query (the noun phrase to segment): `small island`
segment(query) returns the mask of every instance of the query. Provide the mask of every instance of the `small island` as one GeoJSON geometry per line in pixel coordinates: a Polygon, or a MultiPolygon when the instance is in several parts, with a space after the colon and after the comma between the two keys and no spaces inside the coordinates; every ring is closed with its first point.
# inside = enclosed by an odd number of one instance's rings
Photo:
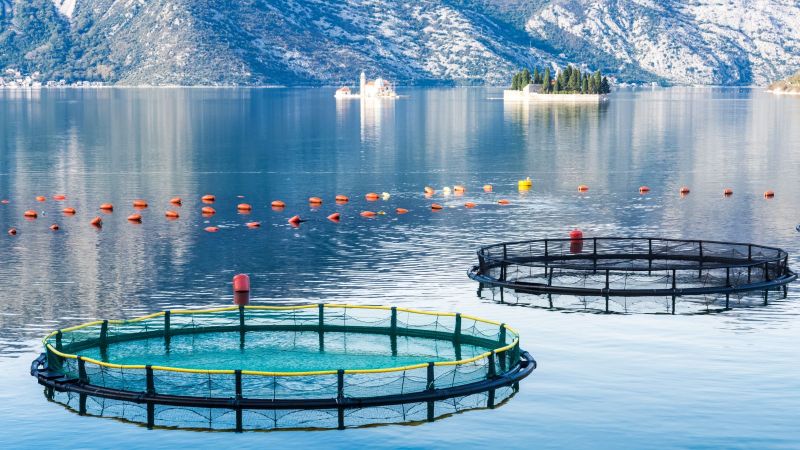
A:
{"type": "Polygon", "coordinates": [[[785,79],[773,83],[769,86],[767,91],[775,94],[779,94],[800,95],[800,72],[797,72],[796,74],[785,79]]]}
{"type": "Polygon", "coordinates": [[[512,79],[511,89],[504,91],[504,100],[523,101],[568,102],[602,102],[607,100],[610,92],[610,84],[607,77],[603,76],[599,70],[593,73],[587,72],[581,72],[579,68],[569,65],[562,69],[557,69],[554,77],[549,67],[542,71],[535,67],[533,72],[526,68],[515,74],[512,79]]]}

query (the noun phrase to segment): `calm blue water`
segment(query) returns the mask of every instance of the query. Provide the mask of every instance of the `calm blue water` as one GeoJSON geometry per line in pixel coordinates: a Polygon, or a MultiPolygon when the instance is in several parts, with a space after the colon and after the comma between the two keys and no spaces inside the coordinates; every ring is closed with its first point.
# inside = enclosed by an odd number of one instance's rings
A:
{"type": "Polygon", "coordinates": [[[787,248],[794,268],[800,268],[800,179],[800,99],[773,96],[751,89],[677,89],[618,93],[607,106],[505,106],[497,89],[410,89],[396,103],[336,103],[331,90],[121,89],[22,92],[0,91],[0,197],[11,202],[0,206],[0,353],[0,441],[4,447],[107,448],[109,435],[128,448],[188,445],[198,448],[271,446],[497,448],[800,448],[800,345],[800,292],[793,286],[787,299],[770,305],[706,316],[594,315],[505,306],[476,297],[476,286],[465,274],[479,245],[503,240],[565,236],[572,227],[581,227],[587,235],[644,235],[748,241],[787,248]],[[27,369],[40,350],[39,338],[51,329],[97,318],[130,317],[168,308],[230,304],[230,277],[237,272],[250,273],[256,303],[340,302],[389,304],[469,313],[506,322],[520,329],[523,347],[535,354],[540,367],[508,404],[495,410],[469,412],[418,426],[390,426],[340,431],[226,434],[152,429],[99,418],[80,417],[48,402],[27,369]],[[466,185],[464,197],[424,199],[423,186],[466,185]],[[99,232],[87,224],[104,201],[117,207],[99,232]],[[135,197],[150,201],[141,225],[126,223],[135,197]],[[184,197],[180,220],[168,223],[163,216],[171,196],[184,197]],[[215,193],[217,214],[208,220],[200,217],[200,195],[215,193]],[[390,200],[367,204],[362,196],[369,191],[391,193],[390,200]],[[515,181],[528,175],[535,181],[531,192],[518,194],[515,181]],[[249,217],[238,214],[234,206],[243,200],[255,206],[249,217]],[[33,207],[41,212],[38,221],[24,222],[22,212],[33,207]],[[295,230],[285,222],[296,213],[309,220],[295,230]],[[319,210],[310,209],[305,199],[313,195],[326,200],[319,210]],[[389,212],[372,220],[358,216],[364,209],[389,212]],[[274,198],[289,204],[283,213],[268,208],[274,198]],[[345,207],[332,203],[335,193],[352,197],[345,207]],[[324,219],[335,210],[344,215],[338,225],[324,219]],[[61,207],[76,207],[75,217],[61,217],[61,207]],[[693,188],[687,199],[677,195],[681,184],[693,188]],[[427,206],[435,200],[447,208],[434,214],[427,206]],[[262,228],[253,231],[242,224],[262,220],[262,228]],[[575,192],[578,183],[591,186],[588,195],[575,192]],[[481,204],[472,211],[459,206],[467,200],[481,204]],[[51,202],[52,194],[67,194],[67,202],[51,202]],[[651,187],[650,196],[637,194],[642,183],[651,187]],[[767,202],[761,193],[774,189],[777,197],[767,202]],[[479,189],[486,182],[496,185],[493,194],[479,189]],[[724,187],[734,188],[734,197],[722,199],[724,187]],[[211,224],[222,229],[213,235],[202,230],[211,224]],[[410,214],[395,216],[395,207],[409,208],[410,214]],[[20,231],[15,238],[4,233],[11,225],[20,231]],[[495,205],[500,197],[511,200],[509,207],[495,205]]]}

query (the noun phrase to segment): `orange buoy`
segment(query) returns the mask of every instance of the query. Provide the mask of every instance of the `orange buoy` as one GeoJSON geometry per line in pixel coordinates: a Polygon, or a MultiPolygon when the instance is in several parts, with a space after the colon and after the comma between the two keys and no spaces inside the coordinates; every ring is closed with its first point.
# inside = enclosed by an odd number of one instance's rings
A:
{"type": "Polygon", "coordinates": [[[170,199],[170,203],[174,205],[180,206],[182,205],[182,201],[181,197],[172,197],[174,198],[170,199]]]}
{"type": "Polygon", "coordinates": [[[723,192],[724,197],[725,196],[729,196],[733,195],[733,190],[730,188],[725,188],[723,192]]]}
{"type": "Polygon", "coordinates": [[[144,200],[140,199],[137,199],[133,201],[133,207],[136,209],[143,209],[148,207],[148,203],[144,200]]]}
{"type": "Polygon", "coordinates": [[[17,234],[17,230],[14,228],[9,228],[8,230],[8,234],[12,236],[16,235],[17,234]]]}
{"type": "Polygon", "coordinates": [[[104,203],[100,205],[99,209],[105,212],[109,212],[113,211],[113,205],[110,203],[104,203]]]}
{"type": "Polygon", "coordinates": [[[53,231],[58,231],[59,229],[60,228],[58,224],[53,224],[48,228],[53,231]]]}
{"type": "Polygon", "coordinates": [[[67,207],[62,209],[62,213],[66,215],[74,215],[76,212],[75,208],[67,207]]]}
{"type": "Polygon", "coordinates": [[[207,216],[210,215],[214,215],[216,211],[215,210],[214,208],[206,206],[207,207],[202,207],[201,212],[202,214],[207,216]]]}
{"type": "Polygon", "coordinates": [[[510,201],[506,199],[500,199],[499,201],[498,199],[498,204],[503,205],[509,205],[510,203],[510,201]]]}
{"type": "Polygon", "coordinates": [[[363,217],[374,217],[378,214],[372,211],[363,211],[359,214],[363,217]]]}
{"type": "Polygon", "coordinates": [[[175,219],[179,218],[179,213],[175,211],[171,210],[167,210],[165,213],[165,217],[169,219],[175,219]]]}
{"type": "Polygon", "coordinates": [[[768,190],[764,192],[764,198],[765,198],[769,199],[774,197],[775,195],[774,191],[770,190],[768,190]]]}
{"type": "Polygon", "coordinates": [[[380,198],[378,194],[373,192],[371,192],[365,195],[366,200],[371,201],[375,201],[379,199],[380,198]]]}
{"type": "Polygon", "coordinates": [[[689,187],[683,186],[679,189],[679,193],[683,195],[689,194],[690,192],[690,191],[689,187]]]}
{"type": "Polygon", "coordinates": [[[456,193],[464,193],[465,191],[465,187],[462,185],[456,185],[453,187],[453,191],[456,193]]]}
{"type": "Polygon", "coordinates": [[[313,205],[321,205],[322,203],[322,199],[318,197],[310,197],[309,199],[309,203],[313,205]]]}
{"type": "Polygon", "coordinates": [[[208,194],[203,196],[202,196],[201,200],[205,203],[213,203],[215,200],[215,196],[213,195],[208,194]]]}
{"type": "Polygon", "coordinates": [[[57,201],[62,201],[66,199],[66,196],[62,194],[57,194],[53,196],[53,199],[57,201]]]}
{"type": "Polygon", "coordinates": [[[44,202],[46,201],[46,197],[42,196],[38,196],[34,199],[39,202],[44,202]]]}
{"type": "Polygon", "coordinates": [[[435,203],[434,202],[431,206],[431,209],[434,210],[439,210],[443,209],[443,206],[439,204],[435,203]]]}
{"type": "Polygon", "coordinates": [[[237,205],[237,210],[242,211],[250,211],[252,210],[252,206],[250,204],[244,203],[242,203],[237,205]]]}
{"type": "Polygon", "coordinates": [[[328,220],[335,222],[339,222],[340,220],[340,213],[336,212],[338,213],[334,213],[328,216],[327,217],[328,220]]]}
{"type": "Polygon", "coordinates": [[[204,229],[205,231],[210,233],[214,233],[220,230],[219,229],[219,228],[215,226],[209,226],[204,229]]]}
{"type": "Polygon", "coordinates": [[[296,215],[288,219],[288,223],[293,225],[297,225],[301,223],[302,221],[302,220],[299,215],[296,215]]]}
{"type": "Polygon", "coordinates": [[[399,214],[405,214],[409,212],[410,211],[404,208],[396,208],[396,213],[399,214]]]}
{"type": "Polygon", "coordinates": [[[100,217],[96,217],[91,220],[90,224],[95,227],[99,227],[98,228],[102,226],[102,220],[100,217]]]}
{"type": "Polygon", "coordinates": [[[28,210],[23,213],[24,217],[28,218],[32,218],[34,219],[38,217],[38,213],[36,211],[32,210],[28,210]]]}
{"type": "Polygon", "coordinates": [[[132,222],[141,223],[142,219],[142,216],[139,214],[132,214],[127,217],[128,222],[129,221],[132,222]]]}
{"type": "Polygon", "coordinates": [[[345,203],[349,201],[349,199],[347,196],[343,195],[336,195],[335,200],[336,202],[341,203],[345,203]]]}
{"type": "Polygon", "coordinates": [[[487,184],[483,186],[483,190],[486,192],[492,192],[493,190],[493,186],[491,184],[487,184]]]}
{"type": "Polygon", "coordinates": [[[254,221],[256,222],[247,222],[245,225],[249,228],[258,228],[261,226],[260,222],[254,221]]]}
{"type": "Polygon", "coordinates": [[[280,200],[275,200],[271,202],[271,206],[274,208],[285,208],[286,204],[282,201],[280,200]]]}
{"type": "Polygon", "coordinates": [[[466,208],[473,208],[477,206],[476,203],[470,202],[466,202],[465,205],[466,208]]]}
{"type": "Polygon", "coordinates": [[[650,190],[651,189],[647,186],[640,186],[639,189],[639,193],[642,194],[648,193],[650,190]]]}
{"type": "Polygon", "coordinates": [[[589,189],[590,188],[586,185],[582,184],[578,186],[578,192],[587,192],[589,189]]]}
{"type": "Polygon", "coordinates": [[[426,186],[424,189],[425,194],[427,195],[431,195],[435,194],[435,189],[429,186],[426,186]]]}

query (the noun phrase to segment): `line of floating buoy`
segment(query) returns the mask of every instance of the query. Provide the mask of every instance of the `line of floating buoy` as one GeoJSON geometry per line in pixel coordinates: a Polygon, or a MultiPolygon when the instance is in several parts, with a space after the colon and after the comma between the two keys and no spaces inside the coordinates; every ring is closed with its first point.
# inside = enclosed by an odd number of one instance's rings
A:
{"type": "Polygon", "coordinates": [[[299,215],[296,215],[288,219],[288,223],[293,225],[297,225],[301,223],[302,221],[302,220],[299,215]]]}
{"type": "Polygon", "coordinates": [[[215,196],[210,194],[207,194],[201,197],[201,201],[205,203],[214,203],[215,201],[215,196]]]}
{"type": "Polygon", "coordinates": [[[98,228],[102,226],[102,219],[99,217],[94,217],[90,222],[91,225],[98,228]]]}
{"type": "Polygon", "coordinates": [[[133,207],[139,209],[146,208],[149,206],[148,205],[147,201],[141,199],[137,199],[133,201],[133,207]]]}
{"type": "Polygon", "coordinates": [[[578,192],[582,192],[580,193],[586,192],[590,189],[589,188],[587,185],[582,184],[578,186],[578,192]]]}
{"type": "Polygon", "coordinates": [[[56,201],[64,201],[66,198],[66,196],[62,194],[57,194],[53,196],[53,199],[56,201]]]}
{"type": "Polygon", "coordinates": [[[323,202],[321,198],[317,197],[311,197],[308,199],[310,204],[313,205],[317,206],[322,205],[323,202]]]}
{"type": "Polygon", "coordinates": [[[453,191],[456,193],[465,193],[466,191],[465,187],[462,185],[456,185],[453,187],[453,191]]]}
{"type": "Polygon", "coordinates": [[[487,184],[483,186],[484,193],[485,192],[492,192],[493,190],[493,186],[491,184],[487,184]]]}
{"type": "Polygon", "coordinates": [[[23,214],[24,217],[34,219],[38,217],[38,213],[36,211],[32,210],[26,210],[23,214]]]}
{"type": "Polygon", "coordinates": [[[13,228],[9,228],[7,232],[9,235],[13,236],[17,234],[17,230],[16,229],[12,227],[13,228]]]}
{"type": "Polygon", "coordinates": [[[336,212],[336,213],[331,214],[328,216],[327,217],[328,220],[338,223],[339,222],[341,217],[340,213],[336,212]]]}
{"type": "Polygon", "coordinates": [[[379,195],[376,193],[372,192],[365,194],[365,199],[368,201],[376,201],[379,199],[379,195]]]}
{"type": "Polygon", "coordinates": [[[727,197],[733,195],[733,190],[730,188],[725,188],[723,192],[723,195],[727,197]]]}
{"type": "Polygon", "coordinates": [[[76,210],[74,208],[70,207],[66,207],[62,209],[62,213],[66,215],[72,215],[76,214],[76,210]]]}
{"type": "Polygon", "coordinates": [[[46,197],[42,196],[37,196],[36,195],[35,200],[39,202],[44,202],[46,201],[46,197]]]}
{"type": "Polygon", "coordinates": [[[128,216],[127,219],[129,222],[140,223],[142,222],[142,216],[139,214],[132,214],[128,216]]]}
{"type": "Polygon", "coordinates": [[[396,213],[399,214],[405,214],[409,212],[409,210],[404,208],[396,208],[396,213]]]}
{"type": "Polygon", "coordinates": [[[271,207],[274,208],[285,208],[286,204],[283,201],[279,200],[275,200],[271,202],[271,207]]]}
{"type": "Polygon", "coordinates": [[[113,204],[109,203],[104,203],[100,205],[99,209],[104,212],[109,213],[113,211],[113,204]]]}
{"type": "Polygon", "coordinates": [[[690,188],[686,186],[682,186],[679,190],[679,193],[684,196],[690,193],[690,188]]]}
{"type": "Polygon", "coordinates": [[[211,233],[215,233],[219,231],[219,228],[215,226],[209,226],[204,228],[204,231],[211,233]]]}
{"type": "Polygon", "coordinates": [[[647,186],[640,186],[639,189],[639,193],[641,194],[645,194],[650,192],[650,188],[647,186]]]}
{"type": "Polygon", "coordinates": [[[470,202],[466,202],[464,206],[467,208],[475,208],[477,206],[476,203],[470,202]]]}
{"type": "Polygon", "coordinates": [[[503,205],[509,205],[510,203],[510,201],[506,199],[500,199],[499,201],[498,199],[498,204],[503,205]]]}
{"type": "Polygon", "coordinates": [[[201,213],[205,216],[207,216],[214,215],[216,212],[214,208],[207,206],[201,208],[201,213]]]}
{"type": "Polygon", "coordinates": [[[260,222],[255,221],[253,222],[247,222],[245,225],[249,228],[258,228],[262,225],[261,224],[260,222]]]}
{"type": "Polygon", "coordinates": [[[773,198],[775,195],[774,191],[770,190],[768,190],[764,192],[764,198],[769,199],[773,198]]]}
{"type": "Polygon", "coordinates": [[[443,208],[443,206],[437,203],[433,203],[431,206],[431,209],[435,211],[442,210],[443,208]]]}
{"type": "Polygon", "coordinates": [[[252,211],[252,207],[250,204],[244,203],[242,203],[237,205],[237,210],[240,211],[244,211],[248,212],[252,211]]]}
{"type": "Polygon", "coordinates": [[[58,224],[53,224],[48,228],[53,231],[58,231],[60,228],[58,224]]]}
{"type": "Polygon", "coordinates": [[[363,211],[359,214],[363,217],[367,217],[369,218],[374,217],[378,214],[376,212],[370,211],[363,211]]]}
{"type": "Polygon", "coordinates": [[[338,203],[345,203],[349,202],[349,197],[348,197],[344,195],[336,195],[335,197],[335,201],[338,203]]]}
{"type": "Polygon", "coordinates": [[[178,219],[179,217],[179,213],[173,210],[167,210],[165,213],[165,217],[169,219],[178,219]]]}
{"type": "Polygon", "coordinates": [[[174,198],[170,199],[170,203],[177,206],[181,206],[182,205],[182,201],[181,197],[172,197],[174,198]]]}

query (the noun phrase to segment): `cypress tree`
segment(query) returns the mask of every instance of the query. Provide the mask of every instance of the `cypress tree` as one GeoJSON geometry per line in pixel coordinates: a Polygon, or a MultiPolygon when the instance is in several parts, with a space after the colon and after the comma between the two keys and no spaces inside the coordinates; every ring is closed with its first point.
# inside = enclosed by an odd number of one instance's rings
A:
{"type": "Polygon", "coordinates": [[[576,92],[580,90],[580,78],[579,71],[574,68],[570,70],[570,74],[568,84],[567,90],[571,91],[576,92]]]}
{"type": "Polygon", "coordinates": [[[610,93],[610,86],[607,78],[603,77],[601,82],[601,86],[600,90],[602,94],[606,94],[610,93]]]}
{"type": "Polygon", "coordinates": [[[589,85],[588,78],[586,74],[584,74],[582,81],[581,89],[581,93],[584,94],[588,94],[589,92],[589,85]]]}
{"type": "Polygon", "coordinates": [[[526,86],[531,83],[531,76],[530,71],[526,68],[522,71],[521,75],[520,84],[520,89],[524,88],[526,86]]]}
{"type": "Polygon", "coordinates": [[[601,74],[599,70],[598,70],[594,73],[593,77],[595,82],[596,93],[600,93],[601,83],[601,74]]]}
{"type": "Polygon", "coordinates": [[[534,69],[533,76],[533,83],[536,84],[542,84],[541,75],[539,71],[538,68],[535,67],[534,69]]]}
{"type": "Polygon", "coordinates": [[[543,85],[542,92],[547,93],[551,92],[551,75],[550,68],[546,68],[545,71],[542,81],[543,85]]]}
{"type": "Polygon", "coordinates": [[[512,90],[518,90],[518,86],[519,74],[517,73],[516,72],[512,78],[511,89],[512,90]]]}

